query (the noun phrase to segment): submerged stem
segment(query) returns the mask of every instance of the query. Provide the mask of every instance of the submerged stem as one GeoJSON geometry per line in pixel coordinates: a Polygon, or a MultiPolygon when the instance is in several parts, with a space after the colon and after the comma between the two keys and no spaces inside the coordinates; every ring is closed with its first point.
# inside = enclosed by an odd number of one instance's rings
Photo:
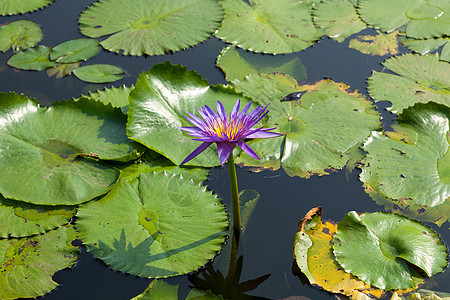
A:
{"type": "Polygon", "coordinates": [[[241,228],[241,222],[240,211],[239,198],[237,178],[234,160],[233,152],[232,151],[228,159],[228,164],[230,180],[231,191],[232,201],[233,225],[234,229],[236,232],[240,232],[241,228]]]}

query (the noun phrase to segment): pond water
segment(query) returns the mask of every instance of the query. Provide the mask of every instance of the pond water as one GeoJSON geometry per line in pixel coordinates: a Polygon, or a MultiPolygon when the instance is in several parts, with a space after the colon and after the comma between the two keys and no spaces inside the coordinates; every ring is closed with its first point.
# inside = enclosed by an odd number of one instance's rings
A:
{"type": "MultiPolygon", "coordinates": [[[[323,218],[337,222],[351,209],[360,213],[382,210],[364,191],[358,178],[359,169],[347,174],[345,169],[335,174],[307,179],[287,176],[283,170],[254,173],[245,168],[237,168],[239,189],[255,189],[262,195],[240,242],[239,254],[243,256],[242,282],[267,274],[271,276],[249,294],[270,299],[278,299],[290,296],[302,296],[311,299],[335,299],[334,295],[301,283],[298,277],[292,274],[292,251],[294,235],[297,229],[297,223],[309,209],[321,205],[324,210],[323,218]]],[[[41,104],[48,105],[55,101],[77,97],[81,94],[105,87],[134,84],[140,72],[149,70],[154,64],[170,60],[173,64],[180,63],[198,72],[212,84],[227,83],[223,74],[215,65],[216,57],[227,44],[215,38],[210,39],[192,48],[169,55],[152,57],[132,57],[117,55],[103,50],[88,63],[105,63],[119,66],[127,71],[127,77],[112,84],[88,84],[70,75],[60,79],[49,78],[44,71],[39,72],[16,70],[6,65],[6,61],[12,54],[11,50],[0,56],[0,92],[13,91],[37,98],[41,104]]],[[[139,278],[112,270],[99,260],[95,260],[82,245],[79,260],[71,270],[61,270],[53,278],[62,285],[41,299],[130,299],[143,291],[152,280],[144,278],[139,278]]],[[[304,51],[293,54],[299,57],[307,72],[307,82],[314,82],[325,77],[345,83],[367,95],[366,80],[374,70],[380,71],[384,67],[380,64],[386,57],[364,55],[347,47],[349,42],[339,43],[323,37],[318,43],[304,51]]],[[[60,0],[45,9],[29,14],[0,18],[0,24],[20,19],[30,19],[40,24],[45,33],[41,45],[54,46],[66,40],[83,37],[79,32],[77,20],[81,12],[94,0],[60,0]]],[[[213,169],[206,184],[230,207],[231,206],[227,166],[213,169]]],[[[450,292],[449,270],[428,281],[426,288],[450,292]]],[[[180,284],[179,299],[184,299],[191,284],[185,275],[166,280],[172,284],[180,284]]],[[[447,222],[440,228],[432,224],[428,224],[438,232],[447,245],[450,238],[447,222]]],[[[394,117],[380,107],[386,125],[394,117]]]]}

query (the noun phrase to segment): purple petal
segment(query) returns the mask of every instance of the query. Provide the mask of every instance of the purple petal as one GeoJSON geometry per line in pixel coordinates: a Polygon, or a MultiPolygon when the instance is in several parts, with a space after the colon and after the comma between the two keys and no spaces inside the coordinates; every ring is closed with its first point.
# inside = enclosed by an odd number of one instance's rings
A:
{"type": "MultiPolygon", "coordinates": [[[[273,132],[269,132],[265,130],[259,130],[244,137],[247,139],[263,139],[268,138],[275,137],[283,135],[282,133],[273,132]]],[[[276,128],[271,128],[267,130],[275,129],[276,128]]]]}
{"type": "Polygon", "coordinates": [[[231,118],[235,118],[235,115],[239,112],[240,106],[240,99],[238,99],[238,100],[233,108],[231,113],[230,116],[231,118]]]}
{"type": "Polygon", "coordinates": [[[213,136],[203,136],[205,137],[193,138],[192,140],[200,141],[211,142],[223,142],[223,139],[219,138],[221,137],[213,136]]]}
{"type": "Polygon", "coordinates": [[[252,157],[259,160],[259,158],[255,152],[243,141],[242,140],[238,140],[237,143],[238,146],[248,154],[252,157]]]}
{"type": "Polygon", "coordinates": [[[222,120],[226,120],[227,119],[226,112],[223,105],[220,101],[217,101],[217,111],[219,116],[222,120]]]}
{"type": "Polygon", "coordinates": [[[187,132],[191,135],[200,136],[204,136],[206,135],[204,131],[197,127],[176,127],[179,129],[183,131],[187,132]]]}
{"type": "Polygon", "coordinates": [[[221,143],[217,143],[217,146],[219,158],[221,165],[225,164],[229,157],[234,147],[234,143],[222,142],[221,143]]]}
{"type": "Polygon", "coordinates": [[[194,125],[201,128],[204,128],[206,124],[205,123],[205,122],[193,114],[189,113],[191,112],[185,111],[189,114],[190,118],[185,116],[186,119],[194,125]]]}
{"type": "Polygon", "coordinates": [[[211,142],[203,142],[200,146],[196,148],[193,152],[188,155],[180,165],[180,166],[186,163],[198,155],[202,152],[212,144],[211,142]]]}

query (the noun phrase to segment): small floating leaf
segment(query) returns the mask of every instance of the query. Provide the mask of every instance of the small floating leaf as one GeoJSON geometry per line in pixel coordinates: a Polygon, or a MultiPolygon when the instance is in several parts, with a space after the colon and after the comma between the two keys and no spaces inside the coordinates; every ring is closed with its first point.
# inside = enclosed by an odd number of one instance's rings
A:
{"type": "Polygon", "coordinates": [[[448,35],[450,31],[449,25],[450,23],[450,5],[447,0],[434,0],[430,1],[424,0],[418,0],[414,1],[406,0],[398,0],[394,1],[386,0],[359,0],[358,3],[360,17],[367,23],[386,32],[390,32],[406,25],[406,36],[421,39],[425,38],[440,37],[448,35]]]}
{"type": "Polygon", "coordinates": [[[73,63],[88,59],[96,55],[100,50],[99,42],[95,39],[81,38],[83,39],[76,39],[67,41],[62,43],[58,45],[53,48],[50,54],[50,59],[59,63],[73,63]]]}
{"type": "Polygon", "coordinates": [[[347,0],[329,0],[320,2],[313,8],[314,21],[317,26],[323,29],[325,34],[339,42],[343,42],[348,37],[366,28],[366,24],[360,20],[355,8],[351,2],[347,0]]]}
{"type": "Polygon", "coordinates": [[[310,2],[306,1],[302,2],[291,0],[265,1],[259,0],[250,0],[249,3],[241,0],[221,0],[220,3],[225,11],[225,16],[220,27],[215,34],[217,37],[237,46],[250,51],[266,53],[289,53],[304,50],[310,46],[321,37],[322,33],[313,25],[311,14],[312,7],[310,2]]]}
{"type": "Polygon", "coordinates": [[[64,226],[58,229],[53,230],[41,235],[17,239],[0,239],[0,294],[3,299],[32,298],[41,296],[56,288],[58,284],[52,280],[52,276],[59,270],[70,267],[74,264],[77,258],[78,248],[70,244],[75,238],[75,231],[72,226],[64,226]]]}
{"type": "Polygon", "coordinates": [[[34,47],[42,38],[42,30],[38,24],[32,21],[28,20],[18,20],[7,24],[0,27],[0,51],[6,52],[10,48],[12,48],[14,52],[24,50],[28,48],[34,47]]]}
{"type": "Polygon", "coordinates": [[[423,55],[436,50],[442,46],[444,46],[440,54],[440,60],[450,62],[450,48],[449,44],[450,38],[448,37],[439,38],[421,39],[416,39],[404,37],[401,37],[400,40],[405,47],[412,51],[419,53],[423,55]]]}
{"type": "Polygon", "coordinates": [[[95,83],[102,83],[113,82],[121,79],[125,76],[123,75],[124,71],[120,68],[116,66],[105,64],[96,64],[80,67],[73,71],[74,75],[81,80],[88,82],[95,83]]]}
{"type": "Polygon", "coordinates": [[[56,75],[55,78],[58,79],[70,74],[81,65],[78,61],[77,63],[59,64],[57,66],[53,67],[47,69],[46,72],[49,77],[56,75]]]}
{"type": "Polygon", "coordinates": [[[44,70],[48,68],[56,66],[55,62],[50,61],[49,55],[51,48],[41,45],[34,48],[30,48],[24,51],[11,56],[7,62],[8,65],[15,68],[27,70],[35,70],[39,71],[44,70]]]}
{"type": "Polygon", "coordinates": [[[433,207],[443,203],[450,198],[450,153],[449,148],[450,108],[433,103],[419,104],[403,111],[398,120],[398,124],[395,131],[386,136],[379,132],[374,132],[364,145],[364,150],[368,153],[363,162],[362,172],[360,176],[361,181],[369,184],[372,189],[383,196],[397,200],[406,200],[417,205],[421,205],[426,210],[428,206],[433,207]]]}
{"type": "Polygon", "coordinates": [[[22,237],[44,233],[52,229],[57,228],[65,224],[69,223],[70,219],[75,215],[76,211],[75,207],[61,206],[48,206],[34,205],[18,201],[7,199],[0,195],[0,238],[17,237],[22,237]]]}
{"type": "Polygon", "coordinates": [[[50,4],[56,0],[20,0],[22,1],[14,0],[2,0],[0,3],[0,15],[10,15],[30,12],[44,7],[50,4]]]}
{"type": "Polygon", "coordinates": [[[140,174],[138,186],[139,195],[131,185],[122,180],[101,200],[90,202],[79,209],[77,216],[77,227],[80,232],[80,238],[94,256],[101,259],[108,265],[114,269],[139,276],[156,278],[173,276],[193,271],[204,265],[209,260],[221,249],[228,226],[228,219],[224,208],[220,201],[203,187],[188,180],[173,176],[169,176],[162,173],[140,174]],[[145,222],[150,223],[143,226],[145,222]]]}
{"type": "Polygon", "coordinates": [[[333,248],[336,259],[343,268],[365,282],[384,290],[401,289],[416,287],[415,278],[417,274],[409,264],[416,266],[430,276],[443,271],[447,264],[447,248],[436,233],[419,222],[411,220],[404,216],[384,212],[368,213],[360,215],[351,210],[339,223],[333,242],[333,248]]]}
{"type": "Polygon", "coordinates": [[[303,80],[307,77],[305,68],[297,55],[292,54],[290,55],[264,56],[239,49],[233,46],[229,46],[223,50],[217,59],[217,66],[223,70],[228,81],[232,81],[236,79],[242,80],[246,76],[253,74],[264,73],[278,73],[289,74],[298,80],[303,80]]]}
{"type": "Polygon", "coordinates": [[[223,17],[223,12],[216,0],[192,0],[170,1],[148,0],[134,0],[132,5],[128,5],[120,0],[100,0],[89,7],[82,13],[79,20],[81,33],[94,38],[106,35],[112,35],[100,43],[104,48],[117,53],[121,52],[125,55],[160,55],[190,47],[209,38],[219,25],[223,17]]]}
{"type": "Polygon", "coordinates": [[[56,103],[50,107],[40,107],[37,101],[12,93],[0,93],[0,169],[7,174],[0,182],[0,191],[4,197],[37,204],[50,205],[73,205],[87,201],[108,191],[119,177],[119,171],[102,163],[97,159],[125,161],[139,157],[140,153],[136,152],[126,136],[125,122],[126,118],[121,111],[94,101],[81,100],[77,102],[67,101],[56,103]]]}
{"type": "Polygon", "coordinates": [[[149,285],[142,293],[131,299],[132,300],[141,300],[162,299],[169,299],[178,300],[178,285],[172,285],[163,280],[154,279],[149,285]]]}
{"type": "Polygon", "coordinates": [[[397,39],[398,31],[387,34],[377,31],[377,35],[360,35],[349,41],[349,47],[357,50],[364,54],[384,56],[389,55],[395,55],[399,52],[397,39]]]}
{"type": "Polygon", "coordinates": [[[417,103],[421,103],[434,102],[450,106],[450,95],[449,91],[450,87],[450,64],[440,61],[438,55],[431,55],[403,54],[403,55],[387,59],[383,64],[387,68],[399,75],[379,72],[374,72],[368,80],[370,95],[377,101],[389,100],[393,106],[387,109],[398,114],[404,109],[417,103]]]}
{"type": "MultiPolygon", "coordinates": [[[[176,164],[180,164],[193,150],[199,146],[199,142],[192,140],[177,127],[191,126],[184,116],[186,112],[197,113],[195,108],[206,105],[216,108],[218,99],[222,102],[227,112],[231,111],[236,102],[240,97],[242,106],[248,103],[249,99],[238,93],[231,87],[225,87],[220,84],[212,86],[197,73],[179,65],[174,66],[169,62],[155,65],[150,71],[140,74],[135,87],[129,96],[130,103],[127,128],[129,137],[166,157],[176,164]]],[[[217,147],[214,145],[206,149],[203,153],[186,164],[190,165],[209,167],[220,164],[217,153],[217,147]]]]}

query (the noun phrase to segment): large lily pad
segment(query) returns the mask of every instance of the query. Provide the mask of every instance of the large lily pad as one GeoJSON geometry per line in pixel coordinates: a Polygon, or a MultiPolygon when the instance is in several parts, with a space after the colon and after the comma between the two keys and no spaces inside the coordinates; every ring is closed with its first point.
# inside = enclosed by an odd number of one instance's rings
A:
{"type": "Polygon", "coordinates": [[[387,55],[395,55],[399,52],[397,36],[399,31],[397,31],[387,34],[377,31],[377,35],[360,35],[349,41],[349,47],[357,50],[364,54],[384,56],[387,55]]]}
{"type": "Polygon", "coordinates": [[[419,104],[404,111],[400,116],[398,122],[394,127],[395,131],[387,132],[388,137],[379,132],[374,132],[364,145],[364,150],[368,153],[363,162],[363,170],[360,176],[361,181],[367,183],[378,193],[385,197],[398,200],[405,199],[424,208],[440,205],[450,198],[450,173],[449,128],[450,108],[432,103],[419,104]]]}
{"type": "Polygon", "coordinates": [[[346,0],[330,0],[326,1],[323,1],[314,6],[313,12],[315,25],[323,29],[325,34],[339,42],[343,42],[348,37],[366,28],[366,24],[362,22],[357,13],[356,9],[350,1],[346,0]]]}
{"type": "Polygon", "coordinates": [[[50,206],[34,205],[18,201],[7,199],[0,195],[0,238],[17,237],[23,237],[42,233],[69,223],[70,219],[76,214],[76,207],[60,206],[50,206]]]}
{"type": "Polygon", "coordinates": [[[59,63],[73,63],[88,59],[96,55],[100,50],[99,41],[94,39],[81,38],[83,39],[79,39],[69,40],[58,45],[53,48],[50,54],[50,59],[59,63]]]}
{"type": "Polygon", "coordinates": [[[278,73],[289,74],[298,80],[302,80],[307,79],[306,70],[298,56],[294,54],[270,56],[253,53],[239,49],[233,46],[230,46],[221,51],[221,52],[217,59],[217,66],[223,70],[228,81],[232,81],[236,79],[242,80],[249,75],[261,73],[278,73]]]}
{"type": "MultiPolygon", "coordinates": [[[[321,221],[322,209],[320,206],[310,210],[299,223],[298,231],[295,236],[294,243],[294,257],[296,265],[301,272],[305,275],[310,284],[317,286],[332,293],[337,293],[349,296],[360,294],[361,298],[350,298],[353,299],[373,299],[371,298],[365,298],[365,295],[369,295],[374,298],[379,299],[386,295],[385,291],[378,289],[350,274],[345,272],[335,259],[331,242],[336,232],[337,224],[331,221],[321,221]]],[[[400,295],[411,291],[412,289],[397,291],[400,295]]],[[[416,284],[420,282],[424,280],[417,280],[416,284]]]]}
{"type": "Polygon", "coordinates": [[[74,264],[77,258],[78,248],[70,244],[75,238],[75,230],[70,226],[64,226],[58,229],[50,231],[44,234],[31,237],[16,239],[0,239],[0,294],[4,300],[23,298],[33,298],[41,296],[49,292],[59,285],[52,280],[52,276],[59,270],[70,267],[74,264]]]}
{"type": "Polygon", "coordinates": [[[6,174],[0,182],[0,192],[6,197],[36,204],[55,205],[73,205],[87,201],[108,191],[118,179],[119,171],[102,163],[97,159],[126,161],[140,156],[131,145],[126,135],[125,122],[126,118],[121,111],[97,102],[82,99],[77,102],[67,101],[56,103],[50,107],[40,107],[37,102],[22,95],[0,93],[0,169],[6,174]]]}
{"type": "Polygon", "coordinates": [[[386,32],[390,32],[403,26],[406,25],[406,36],[420,39],[427,38],[449,36],[450,30],[450,3],[446,0],[398,0],[394,1],[386,0],[359,0],[358,3],[360,17],[367,23],[386,32]]]}
{"type": "Polygon", "coordinates": [[[125,76],[124,74],[125,72],[119,67],[113,65],[103,64],[95,64],[93,65],[89,65],[78,68],[73,71],[74,75],[81,80],[88,82],[95,83],[102,83],[113,82],[121,79],[125,76]]]}
{"type": "Polygon", "coordinates": [[[27,70],[33,70],[40,71],[57,65],[57,63],[50,61],[49,56],[51,48],[41,45],[34,48],[30,48],[24,51],[11,56],[7,62],[8,65],[15,68],[27,70]]]}
{"type": "Polygon", "coordinates": [[[388,109],[397,114],[402,112],[402,110],[417,103],[426,103],[431,101],[450,106],[450,76],[450,64],[440,61],[438,55],[429,55],[405,54],[400,56],[391,58],[387,60],[383,63],[385,67],[399,75],[396,75],[387,73],[375,72],[368,80],[370,95],[377,101],[389,100],[393,106],[388,109]]]}
{"type": "Polygon", "coordinates": [[[215,34],[217,37],[244,49],[256,52],[269,53],[289,53],[303,50],[310,46],[323,35],[321,31],[314,26],[311,15],[312,5],[307,1],[301,2],[293,0],[266,1],[258,0],[250,0],[249,3],[241,0],[221,0],[220,3],[225,11],[225,16],[219,29],[215,34]]]}
{"type": "Polygon", "coordinates": [[[277,126],[277,131],[286,134],[284,138],[272,139],[268,142],[256,140],[248,144],[256,151],[266,149],[260,163],[255,159],[242,157],[238,161],[250,166],[277,166],[279,157],[283,167],[288,174],[308,178],[313,175],[321,175],[328,174],[330,169],[342,169],[349,159],[349,152],[357,145],[361,144],[372,131],[380,128],[379,114],[375,111],[375,107],[362,95],[353,90],[349,92],[346,84],[336,83],[331,80],[323,80],[313,85],[296,86],[295,80],[289,80],[289,76],[262,75],[258,77],[249,76],[245,80],[233,83],[237,85],[239,90],[248,91],[249,95],[259,95],[258,101],[263,105],[270,104],[271,113],[268,122],[267,127],[277,126]],[[292,88],[306,93],[298,100],[280,102],[280,94],[288,91],[292,92],[292,88]],[[285,150],[280,154],[281,145],[285,150]],[[279,88],[273,88],[276,83],[279,88]]]}
{"type": "Polygon", "coordinates": [[[139,195],[132,186],[122,180],[101,200],[88,203],[80,208],[77,215],[77,228],[80,233],[80,238],[94,256],[101,259],[108,265],[114,269],[139,276],[156,278],[173,276],[193,271],[204,265],[209,260],[219,251],[224,241],[228,225],[228,219],[224,207],[219,200],[203,187],[191,181],[174,176],[170,177],[162,173],[140,174],[138,187],[139,195]]]}
{"type": "Polygon", "coordinates": [[[100,0],[83,12],[79,20],[81,33],[94,38],[107,35],[111,35],[100,43],[106,49],[117,53],[121,52],[125,55],[161,55],[173,51],[178,51],[197,44],[209,38],[219,25],[223,17],[223,12],[219,4],[213,0],[188,0],[174,1],[144,0],[134,0],[133,5],[121,0],[100,0]]]}
{"type": "Polygon", "coordinates": [[[384,212],[368,213],[360,215],[351,210],[339,223],[334,237],[333,248],[336,259],[343,268],[365,282],[384,290],[412,288],[416,286],[414,278],[417,274],[409,264],[416,266],[430,276],[442,271],[447,266],[447,248],[436,233],[419,222],[411,220],[404,216],[384,212]]]}
{"type": "Polygon", "coordinates": [[[14,52],[23,50],[28,48],[33,47],[42,39],[42,30],[38,24],[32,21],[28,20],[18,20],[2,26],[0,26],[0,51],[6,52],[10,48],[12,48],[14,52]]]}
{"type": "Polygon", "coordinates": [[[10,15],[24,13],[33,11],[44,7],[50,4],[56,0],[19,0],[21,1],[15,0],[2,0],[0,3],[0,15],[10,15]]]}
{"type": "MultiPolygon", "coordinates": [[[[166,157],[176,164],[180,164],[190,153],[201,144],[197,141],[193,141],[178,128],[184,126],[193,126],[185,119],[186,111],[196,113],[195,107],[200,107],[206,105],[216,108],[218,99],[222,102],[227,112],[230,112],[239,97],[243,106],[250,101],[241,94],[236,93],[234,88],[221,85],[211,86],[197,73],[179,65],[174,66],[169,62],[161,64],[155,65],[149,72],[145,72],[140,75],[135,86],[129,97],[130,102],[127,127],[129,137],[166,157]]],[[[217,148],[214,144],[208,148],[200,155],[186,164],[191,165],[208,167],[220,164],[218,159],[217,148]]]]}

